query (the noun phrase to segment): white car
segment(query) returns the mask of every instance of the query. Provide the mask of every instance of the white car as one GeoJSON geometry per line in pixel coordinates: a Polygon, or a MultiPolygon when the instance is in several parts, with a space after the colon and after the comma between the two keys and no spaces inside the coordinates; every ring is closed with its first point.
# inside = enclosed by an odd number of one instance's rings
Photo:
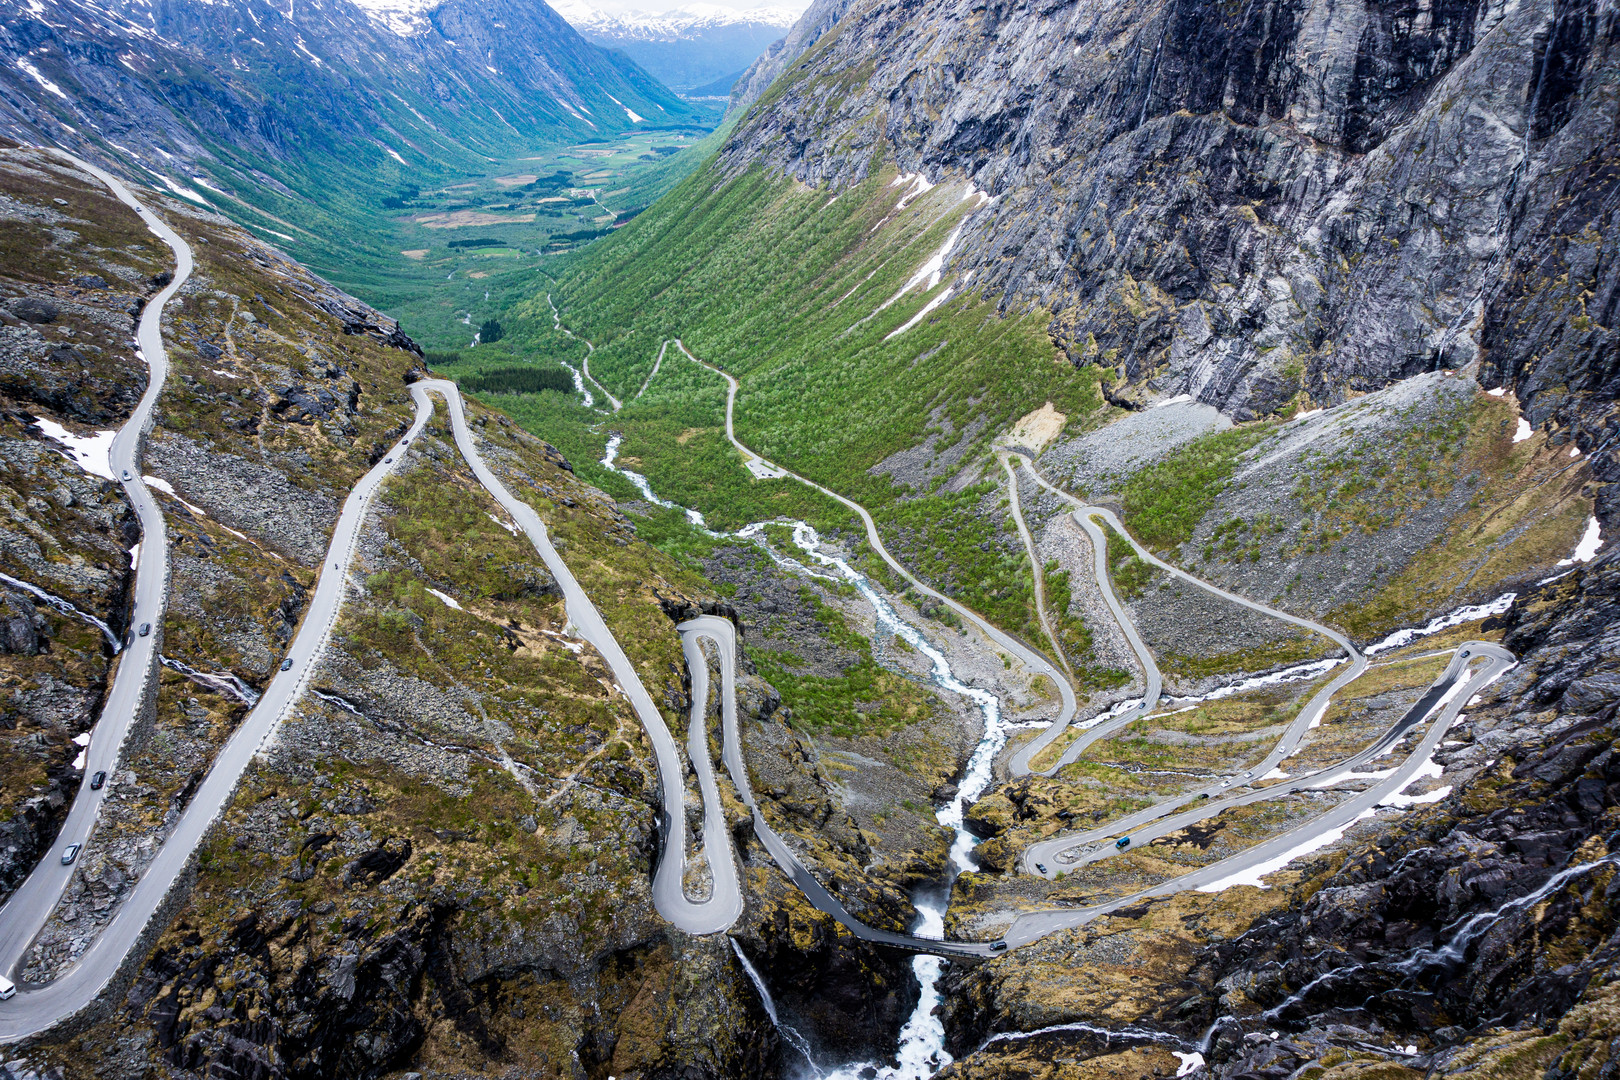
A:
{"type": "Polygon", "coordinates": [[[4,1000],[13,997],[16,993],[16,986],[12,981],[0,975],[0,1000],[4,1000]]]}

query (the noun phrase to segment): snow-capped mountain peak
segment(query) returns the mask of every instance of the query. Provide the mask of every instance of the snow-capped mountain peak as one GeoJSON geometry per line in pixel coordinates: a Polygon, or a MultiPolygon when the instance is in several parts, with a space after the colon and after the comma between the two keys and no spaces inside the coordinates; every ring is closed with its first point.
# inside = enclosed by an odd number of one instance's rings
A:
{"type": "Polygon", "coordinates": [[[442,4],[445,0],[352,0],[356,5],[375,21],[397,34],[406,37],[422,32],[429,27],[425,13],[442,4]]]}
{"type": "MultiPolygon", "coordinates": [[[[690,37],[696,32],[731,26],[749,25],[774,27],[784,31],[796,21],[803,5],[794,4],[756,7],[743,9],[702,2],[691,3],[667,11],[613,10],[595,7],[581,0],[559,0],[552,7],[580,31],[632,40],[673,40],[690,37]]],[[[369,0],[375,3],[408,3],[412,0],[369,0]]]]}

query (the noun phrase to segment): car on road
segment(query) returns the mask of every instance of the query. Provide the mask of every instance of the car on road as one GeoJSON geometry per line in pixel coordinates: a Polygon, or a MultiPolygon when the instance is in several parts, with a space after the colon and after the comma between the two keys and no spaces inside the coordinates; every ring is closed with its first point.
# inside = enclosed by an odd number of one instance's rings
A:
{"type": "Polygon", "coordinates": [[[1124,836],[1115,841],[1115,846],[1117,850],[1125,850],[1131,843],[1131,838],[1128,836],[1124,836]]]}
{"type": "Polygon", "coordinates": [[[62,865],[71,865],[80,851],[82,846],[81,844],[75,843],[67,846],[63,849],[61,856],[61,861],[62,865]]]}
{"type": "Polygon", "coordinates": [[[392,455],[384,458],[384,463],[392,463],[393,460],[392,455]]]}
{"type": "Polygon", "coordinates": [[[1037,872],[1043,875],[1048,874],[1048,869],[1045,864],[1038,862],[1034,864],[1037,872]]]}
{"type": "Polygon", "coordinates": [[[990,948],[992,952],[1002,952],[1007,950],[1009,944],[1004,940],[998,940],[990,944],[990,948]]]}
{"type": "Polygon", "coordinates": [[[12,981],[0,975],[0,1000],[4,1000],[13,997],[16,993],[16,986],[12,981]]]}
{"type": "Polygon", "coordinates": [[[97,771],[92,777],[90,786],[92,790],[100,790],[104,785],[108,774],[104,771],[97,771]]]}
{"type": "Polygon", "coordinates": [[[280,671],[287,671],[291,669],[293,665],[293,661],[289,658],[283,660],[280,666],[280,671]]]}
{"type": "Polygon", "coordinates": [[[140,625],[138,633],[140,637],[146,637],[150,635],[152,627],[150,623],[147,622],[140,625]]]}
{"type": "Polygon", "coordinates": [[[129,469],[122,470],[122,480],[126,482],[132,481],[133,477],[129,469]]]}

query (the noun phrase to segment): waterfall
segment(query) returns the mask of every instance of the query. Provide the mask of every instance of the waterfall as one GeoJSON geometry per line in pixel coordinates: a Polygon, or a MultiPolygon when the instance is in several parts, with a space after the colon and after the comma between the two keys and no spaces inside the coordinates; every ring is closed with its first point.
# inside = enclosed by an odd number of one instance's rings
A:
{"type": "Polygon", "coordinates": [[[773,1026],[806,1061],[817,1077],[822,1075],[810,1050],[808,1040],[797,1029],[781,1020],[773,999],[762,977],[734,938],[727,937],[732,949],[759,995],[763,1006],[773,1026]]]}
{"type": "MultiPolygon", "coordinates": [[[[962,683],[954,674],[944,654],[915,627],[901,619],[889,602],[877,592],[868,579],[841,557],[820,551],[820,538],[809,524],[801,522],[794,524],[794,543],[818,564],[834,569],[872,604],[879,627],[890,631],[932,662],[934,683],[974,701],[984,715],[984,732],[968,762],[956,797],[936,812],[938,821],[955,832],[944,891],[926,887],[912,898],[921,918],[913,932],[922,937],[943,938],[945,909],[956,877],[974,866],[971,853],[977,839],[963,827],[966,808],[979,798],[993,779],[993,762],[1007,740],[1007,726],[1001,714],[999,699],[987,691],[962,683]]],[[[953,1060],[944,1048],[945,1032],[937,1010],[943,998],[938,985],[945,965],[940,957],[918,956],[911,963],[920,988],[918,1003],[900,1033],[895,1066],[878,1066],[868,1061],[846,1065],[827,1075],[826,1080],[854,1080],[874,1076],[880,1080],[926,1080],[953,1060]]]]}
{"type": "Polygon", "coordinates": [[[115,654],[121,651],[122,643],[106,622],[79,609],[68,601],[49,593],[30,583],[0,572],[0,582],[19,588],[35,596],[63,614],[94,626],[101,630],[115,654]]]}

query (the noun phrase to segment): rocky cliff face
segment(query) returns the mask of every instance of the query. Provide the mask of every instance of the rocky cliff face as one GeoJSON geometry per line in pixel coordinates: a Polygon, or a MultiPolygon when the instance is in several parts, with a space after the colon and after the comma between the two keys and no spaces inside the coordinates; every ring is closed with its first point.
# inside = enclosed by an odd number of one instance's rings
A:
{"type": "Polygon", "coordinates": [[[1515,386],[1537,422],[1577,423],[1593,445],[1604,442],[1607,421],[1568,407],[1563,386],[1598,387],[1613,379],[1614,261],[1601,242],[1615,213],[1614,19],[1592,3],[1446,3],[1423,7],[1288,0],[1233,8],[1180,0],[1093,4],[860,2],[758,104],[723,152],[728,170],[763,164],[809,183],[845,187],[885,160],[937,182],[966,179],[996,198],[970,218],[945,267],[1012,311],[1033,303],[1051,310],[1051,334],[1074,362],[1115,368],[1133,387],[1121,400],[1185,391],[1242,419],[1276,410],[1302,392],[1327,403],[1417,372],[1483,360],[1486,378],[1515,386]]]}
{"type": "Polygon", "coordinates": [[[776,79],[840,20],[851,5],[850,0],[814,0],[783,37],[771,43],[747,68],[731,89],[728,112],[748,109],[776,79]]]}

